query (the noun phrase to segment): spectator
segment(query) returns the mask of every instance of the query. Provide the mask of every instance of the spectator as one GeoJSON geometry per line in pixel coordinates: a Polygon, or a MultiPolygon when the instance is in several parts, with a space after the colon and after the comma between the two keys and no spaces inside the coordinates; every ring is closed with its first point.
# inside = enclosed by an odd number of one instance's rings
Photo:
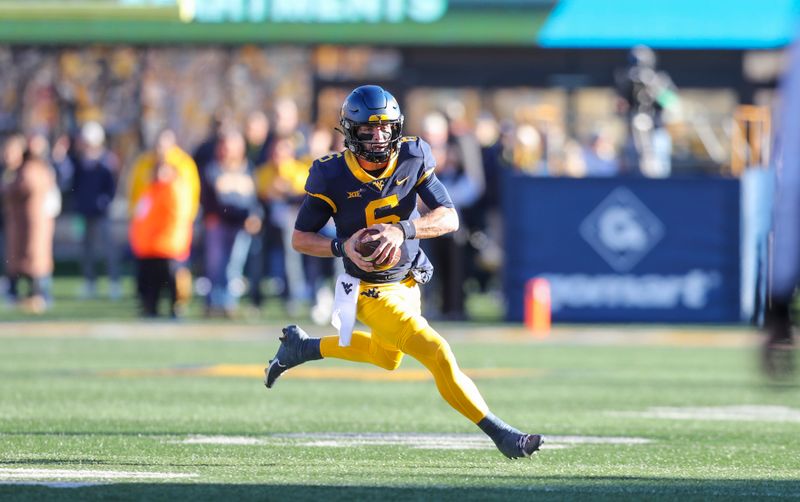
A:
{"type": "Polygon", "coordinates": [[[601,132],[593,133],[587,144],[582,150],[585,167],[585,175],[589,177],[607,177],[616,176],[619,172],[619,165],[617,161],[613,143],[609,140],[605,134],[601,132]]]}
{"type": "Polygon", "coordinates": [[[25,139],[20,135],[13,135],[6,141],[4,152],[5,170],[2,185],[6,234],[6,273],[12,285],[10,291],[13,299],[17,298],[19,281],[23,279],[29,283],[29,293],[20,306],[33,313],[41,313],[46,309],[51,299],[51,287],[53,268],[53,237],[56,217],[46,201],[56,188],[55,177],[52,169],[40,155],[41,147],[37,144],[36,153],[29,151],[24,157],[25,139]]]}
{"type": "MultiPolygon", "coordinates": [[[[472,127],[467,120],[465,106],[459,101],[452,101],[445,106],[444,114],[447,120],[447,136],[448,142],[455,146],[458,150],[461,165],[466,176],[470,178],[472,184],[480,195],[485,191],[485,176],[481,146],[472,127]]],[[[470,220],[465,222],[469,228],[473,228],[474,222],[470,220]]]]}
{"type": "Polygon", "coordinates": [[[325,127],[318,127],[313,128],[308,140],[309,150],[308,154],[303,160],[310,164],[315,160],[322,157],[341,150],[334,150],[334,135],[332,130],[325,127]]]}
{"type": "Polygon", "coordinates": [[[296,156],[301,157],[308,154],[308,132],[304,126],[300,123],[297,103],[291,98],[283,97],[276,100],[273,111],[273,118],[271,122],[272,127],[267,140],[266,152],[268,155],[272,148],[272,143],[278,139],[283,138],[291,137],[296,150],[296,156]]]}
{"type": "Polygon", "coordinates": [[[479,117],[476,126],[476,137],[480,143],[485,179],[485,189],[479,201],[470,207],[471,218],[475,223],[475,229],[471,232],[468,252],[472,255],[467,262],[468,271],[467,276],[476,279],[481,291],[487,291],[490,287],[500,287],[498,274],[502,259],[502,240],[503,218],[500,205],[501,197],[501,173],[508,168],[503,158],[503,145],[500,125],[494,116],[488,113],[482,113],[479,117]]]}
{"type": "Polygon", "coordinates": [[[10,216],[5,209],[8,197],[6,186],[10,187],[19,174],[19,170],[24,162],[25,146],[24,136],[20,134],[11,134],[4,141],[0,161],[2,165],[0,184],[0,212],[2,219],[0,228],[3,232],[2,238],[5,287],[4,292],[7,296],[7,301],[11,304],[15,304],[18,299],[18,282],[17,261],[10,249],[11,241],[20,240],[14,235],[17,227],[11,228],[10,223],[6,223],[10,216]]]}
{"type": "Polygon", "coordinates": [[[547,154],[547,146],[543,138],[543,136],[535,126],[527,123],[523,123],[518,125],[513,131],[513,142],[510,151],[507,153],[510,154],[508,161],[514,168],[531,175],[548,175],[547,154]]]}
{"type": "Polygon", "coordinates": [[[211,119],[209,135],[194,151],[192,155],[194,161],[197,167],[201,181],[203,180],[207,166],[214,161],[217,150],[220,133],[223,128],[233,128],[232,121],[230,114],[227,110],[218,110],[211,119]]]}
{"type": "MultiPolygon", "coordinates": [[[[5,163],[5,140],[2,145],[2,150],[0,150],[0,263],[6,264],[5,255],[5,234],[3,208],[4,204],[3,199],[3,191],[1,188],[6,170],[5,163]]],[[[4,269],[4,274],[0,278],[0,296],[4,299],[8,297],[10,284],[4,269]]]]}
{"type": "Polygon", "coordinates": [[[265,113],[261,111],[252,111],[247,117],[245,127],[245,137],[247,145],[247,156],[252,166],[257,166],[263,164],[267,158],[266,146],[270,130],[270,124],[269,119],[265,113]]]}
{"type": "Polygon", "coordinates": [[[208,165],[206,177],[202,178],[201,203],[204,212],[205,272],[210,282],[210,291],[206,298],[206,315],[211,316],[221,316],[230,317],[234,315],[237,299],[243,291],[242,275],[252,236],[260,231],[262,214],[246,154],[245,139],[239,130],[227,127],[220,130],[215,161],[208,165]]]}
{"type": "Polygon", "coordinates": [[[477,206],[481,208],[480,214],[484,214],[487,210],[491,211],[499,208],[499,202],[500,178],[504,165],[502,161],[502,144],[500,140],[500,125],[494,116],[489,113],[482,113],[479,117],[476,126],[476,138],[480,144],[485,184],[485,189],[477,206]]]}
{"type": "Polygon", "coordinates": [[[626,173],[656,178],[668,177],[671,173],[671,161],[672,141],[664,123],[664,111],[676,112],[679,105],[679,100],[675,86],[667,73],[656,70],[656,54],[648,47],[641,45],[633,48],[629,53],[629,67],[617,72],[615,77],[619,96],[619,109],[625,115],[628,128],[628,135],[624,149],[623,164],[626,173]]]}
{"type": "MultiPolygon", "coordinates": [[[[134,216],[138,203],[144,192],[151,189],[158,165],[167,164],[177,171],[177,180],[173,182],[188,187],[190,194],[189,201],[191,205],[188,224],[191,228],[199,210],[200,188],[200,181],[197,167],[192,157],[177,145],[175,133],[170,129],[164,129],[157,135],[154,149],[143,153],[135,160],[128,178],[128,192],[129,215],[134,216]]],[[[177,291],[173,309],[177,316],[186,307],[191,297],[192,291],[192,276],[188,261],[190,252],[186,252],[186,259],[182,261],[173,256],[171,267],[175,270],[170,274],[175,278],[177,291]]],[[[189,242],[193,241],[190,234],[189,242]]]]}
{"type": "MultiPolygon", "coordinates": [[[[70,137],[66,134],[58,137],[53,144],[50,156],[53,167],[55,171],[57,183],[60,190],[65,197],[70,195],[70,188],[72,188],[75,171],[75,166],[72,159],[68,153],[71,145],[70,137]]],[[[71,208],[71,199],[63,204],[71,208]]]]}
{"type": "Polygon", "coordinates": [[[28,149],[28,157],[39,161],[51,169],[55,184],[51,186],[45,199],[44,211],[54,219],[61,213],[62,207],[62,200],[61,191],[58,185],[58,173],[51,161],[50,146],[47,138],[41,131],[30,135],[27,141],[28,149]]]}
{"type": "MultiPolygon", "coordinates": [[[[260,309],[263,303],[263,296],[261,284],[264,275],[268,246],[268,237],[267,226],[262,224],[260,231],[251,241],[246,267],[246,272],[249,283],[249,297],[256,310],[260,309]]],[[[249,113],[246,119],[244,133],[247,146],[247,157],[251,166],[259,166],[267,160],[267,140],[270,130],[270,124],[269,119],[265,113],[259,110],[249,113]]],[[[262,208],[266,214],[268,209],[266,205],[262,208]]]]}
{"type": "Polygon", "coordinates": [[[82,126],[80,136],[80,148],[77,159],[73,184],[75,208],[77,212],[83,219],[84,229],[81,261],[84,283],[81,293],[82,298],[93,298],[96,294],[96,277],[95,264],[98,248],[102,248],[106,259],[106,271],[110,279],[109,296],[113,299],[119,299],[122,293],[119,275],[118,250],[113,238],[109,210],[116,189],[117,159],[105,146],[105,131],[99,123],[91,121],[82,126]]]}
{"type": "Polygon", "coordinates": [[[287,307],[291,315],[296,314],[302,303],[308,301],[311,289],[308,284],[302,258],[291,246],[291,236],[294,229],[291,224],[295,219],[301,203],[305,195],[304,186],[308,175],[309,167],[307,163],[298,159],[296,155],[295,135],[275,139],[272,145],[268,162],[259,168],[256,175],[259,196],[270,208],[271,225],[281,230],[281,241],[284,245],[283,258],[289,297],[287,307]]]}
{"type": "Polygon", "coordinates": [[[192,208],[192,219],[197,215],[199,208],[200,182],[196,165],[192,157],[178,146],[175,134],[171,129],[164,129],[158,133],[153,149],[142,153],[134,162],[128,177],[128,191],[129,214],[133,215],[139,199],[153,182],[156,169],[161,163],[167,163],[177,170],[180,177],[191,189],[193,203],[192,208]]]}
{"type": "Polygon", "coordinates": [[[155,168],[151,171],[152,180],[137,199],[130,225],[130,242],[137,261],[137,289],[140,300],[142,314],[146,317],[157,317],[159,299],[164,288],[168,290],[170,301],[170,317],[179,317],[181,307],[179,300],[177,277],[189,256],[192,237],[192,222],[197,209],[197,195],[194,177],[187,177],[188,169],[181,169],[174,165],[166,154],[169,150],[157,148],[155,168]]]}
{"type": "MultiPolygon", "coordinates": [[[[297,299],[299,285],[295,285],[293,294],[286,280],[286,249],[289,244],[284,242],[284,228],[286,224],[282,218],[286,216],[285,207],[275,200],[263,197],[263,187],[260,187],[259,192],[263,204],[265,216],[262,243],[262,251],[267,267],[267,272],[276,286],[275,291],[287,301],[287,307],[296,312],[298,302],[289,297],[294,294],[297,299]]],[[[307,133],[306,128],[300,123],[298,105],[292,98],[282,97],[275,100],[270,121],[270,129],[264,149],[268,163],[274,149],[275,143],[281,139],[289,138],[294,146],[293,158],[301,158],[308,154],[307,133]]],[[[309,166],[305,166],[306,172],[309,166]]]]}
{"type": "Polygon", "coordinates": [[[581,178],[586,176],[587,168],[582,147],[580,143],[575,139],[570,138],[565,141],[558,160],[551,163],[550,176],[561,176],[566,177],[581,178]]]}
{"type": "MultiPolygon", "coordinates": [[[[448,124],[443,116],[437,113],[431,113],[423,120],[423,135],[429,139],[437,167],[437,176],[449,193],[455,208],[460,214],[463,209],[471,207],[481,196],[484,180],[477,181],[466,169],[463,155],[465,151],[460,140],[454,136],[449,135],[448,124]]],[[[440,238],[423,241],[432,262],[442,277],[436,292],[439,300],[436,305],[442,317],[452,320],[461,320],[466,319],[464,283],[466,275],[466,255],[469,232],[463,225],[455,232],[445,235],[440,238]]]]}

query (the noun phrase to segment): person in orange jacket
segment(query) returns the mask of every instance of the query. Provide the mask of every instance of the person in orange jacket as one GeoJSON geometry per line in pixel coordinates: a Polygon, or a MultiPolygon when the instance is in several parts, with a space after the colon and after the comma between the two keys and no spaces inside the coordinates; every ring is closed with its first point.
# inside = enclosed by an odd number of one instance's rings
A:
{"type": "Polygon", "coordinates": [[[137,290],[140,297],[142,313],[145,317],[158,317],[158,303],[163,289],[167,288],[170,298],[170,315],[175,318],[180,314],[177,310],[178,298],[176,275],[190,255],[192,236],[192,225],[196,203],[196,198],[191,183],[179,174],[178,168],[162,158],[155,168],[153,180],[139,198],[133,213],[129,230],[129,237],[133,253],[137,261],[137,290]]]}
{"type": "MultiPolygon", "coordinates": [[[[176,136],[173,130],[166,128],[159,132],[153,149],[144,152],[138,156],[133,165],[128,176],[128,194],[129,214],[133,216],[139,200],[152,183],[155,171],[159,162],[166,162],[175,168],[178,174],[188,186],[191,193],[191,218],[189,225],[191,226],[199,210],[200,190],[200,181],[198,169],[192,157],[178,146],[176,136]]],[[[176,310],[184,310],[189,301],[192,293],[192,277],[187,261],[175,265],[175,273],[177,292],[176,310]]]]}

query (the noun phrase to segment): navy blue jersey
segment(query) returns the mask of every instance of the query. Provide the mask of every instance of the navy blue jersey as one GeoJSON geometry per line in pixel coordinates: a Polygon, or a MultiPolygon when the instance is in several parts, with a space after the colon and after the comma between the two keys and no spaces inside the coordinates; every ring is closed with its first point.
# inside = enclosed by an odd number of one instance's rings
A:
{"type": "MultiPolygon", "coordinates": [[[[435,162],[428,144],[423,140],[416,137],[403,137],[397,153],[390,158],[388,165],[383,171],[377,171],[375,176],[363,169],[352,152],[346,151],[317,159],[312,165],[305,187],[307,194],[295,224],[297,230],[308,232],[317,232],[333,217],[339,239],[346,239],[358,231],[377,223],[391,223],[418,218],[417,194],[430,209],[442,206],[453,207],[449,195],[434,174],[435,162]]],[[[420,248],[418,240],[406,240],[401,247],[402,255],[400,261],[392,268],[367,273],[355,266],[348,258],[344,258],[345,269],[350,274],[368,282],[381,283],[399,280],[411,273],[416,277],[429,276],[431,271],[430,263],[420,248]]]]}

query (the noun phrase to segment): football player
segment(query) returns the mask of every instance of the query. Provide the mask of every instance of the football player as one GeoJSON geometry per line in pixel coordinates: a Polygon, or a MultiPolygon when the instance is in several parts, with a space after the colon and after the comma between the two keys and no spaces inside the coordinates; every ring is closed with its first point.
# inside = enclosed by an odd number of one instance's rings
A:
{"type": "Polygon", "coordinates": [[[441,396],[455,409],[474,423],[492,439],[502,453],[510,458],[528,457],[539,449],[543,442],[542,435],[522,433],[492,414],[472,380],[461,371],[447,341],[433,329],[422,315],[419,286],[430,279],[433,268],[419,245],[419,239],[434,238],[456,230],[459,222],[449,195],[434,173],[435,163],[429,145],[418,137],[402,137],[403,116],[394,97],[378,85],[366,85],[357,88],[347,97],[341,109],[340,124],[346,150],[314,160],[305,188],[307,193],[296,222],[291,244],[297,251],[314,256],[343,258],[347,274],[337,287],[337,295],[352,299],[356,318],[370,328],[371,332],[340,329],[340,335],[313,339],[295,325],[284,328],[279,349],[265,370],[265,386],[270,389],[284,371],[305,362],[328,357],[368,363],[390,370],[398,368],[405,353],[417,359],[432,373],[441,396]],[[331,239],[318,233],[330,218],[334,220],[338,238],[331,239]],[[363,256],[362,242],[377,242],[371,255],[363,256]],[[417,209],[417,195],[431,210],[421,217],[417,209]],[[378,231],[369,235],[366,229],[378,231]]]}

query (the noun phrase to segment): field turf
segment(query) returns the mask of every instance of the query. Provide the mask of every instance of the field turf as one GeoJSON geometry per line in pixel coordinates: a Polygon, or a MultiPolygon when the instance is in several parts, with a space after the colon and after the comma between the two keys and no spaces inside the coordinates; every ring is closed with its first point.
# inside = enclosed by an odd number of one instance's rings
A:
{"type": "MultiPolygon", "coordinates": [[[[278,323],[148,323],[125,321],[0,323],[0,500],[624,500],[771,500],[800,498],[800,388],[796,379],[772,384],[757,373],[755,334],[741,328],[717,329],[610,327],[559,327],[549,339],[535,339],[516,327],[499,326],[441,325],[463,368],[472,375],[495,413],[520,428],[545,434],[548,442],[534,458],[511,461],[501,456],[478,430],[444,403],[421,365],[407,357],[397,373],[329,359],[290,370],[269,392],[262,386],[260,369],[277,347],[278,323]]],[[[311,328],[312,334],[330,334],[330,329],[311,328]]]]}

